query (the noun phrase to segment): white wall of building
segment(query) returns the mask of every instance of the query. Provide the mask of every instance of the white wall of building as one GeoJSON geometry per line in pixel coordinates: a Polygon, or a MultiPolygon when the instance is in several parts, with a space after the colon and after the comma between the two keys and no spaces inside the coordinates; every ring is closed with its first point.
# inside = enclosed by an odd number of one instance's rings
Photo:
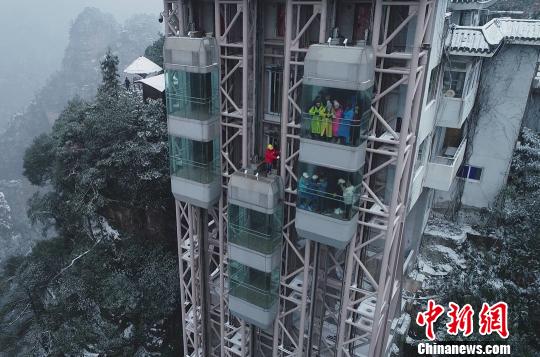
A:
{"type": "Polygon", "coordinates": [[[527,102],[532,81],[536,72],[536,63],[538,56],[538,48],[530,46],[516,46],[506,45],[493,58],[484,60],[480,89],[481,93],[476,104],[480,106],[478,122],[472,148],[472,153],[467,164],[482,168],[483,172],[479,181],[466,181],[462,201],[464,205],[481,208],[486,207],[493,203],[496,197],[506,182],[513,152],[519,133],[527,102]]]}
{"type": "MultiPolygon", "coordinates": [[[[443,47],[446,34],[445,29],[445,24],[447,4],[447,0],[438,1],[435,11],[432,24],[433,28],[433,35],[431,39],[431,49],[427,69],[424,80],[426,81],[425,93],[423,97],[421,116],[418,125],[417,142],[416,147],[415,158],[418,158],[418,151],[423,141],[431,138],[430,134],[433,132],[435,125],[435,120],[437,109],[437,105],[440,95],[436,96],[435,100],[428,102],[428,95],[430,79],[433,72],[441,62],[443,51],[443,47]]],[[[416,171],[412,173],[411,188],[411,201],[409,206],[411,210],[422,192],[425,177],[427,160],[429,156],[429,149],[432,145],[426,145],[427,151],[422,155],[423,162],[416,171]]]]}

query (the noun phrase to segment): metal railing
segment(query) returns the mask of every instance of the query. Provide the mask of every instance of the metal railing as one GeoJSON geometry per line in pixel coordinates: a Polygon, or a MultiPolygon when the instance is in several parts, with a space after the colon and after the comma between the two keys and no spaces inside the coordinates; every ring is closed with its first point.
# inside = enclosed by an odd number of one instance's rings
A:
{"type": "Polygon", "coordinates": [[[434,157],[431,161],[431,163],[444,165],[448,166],[452,166],[457,158],[458,158],[461,152],[465,149],[466,141],[467,140],[463,139],[462,140],[455,153],[451,157],[438,155],[434,157]]]}

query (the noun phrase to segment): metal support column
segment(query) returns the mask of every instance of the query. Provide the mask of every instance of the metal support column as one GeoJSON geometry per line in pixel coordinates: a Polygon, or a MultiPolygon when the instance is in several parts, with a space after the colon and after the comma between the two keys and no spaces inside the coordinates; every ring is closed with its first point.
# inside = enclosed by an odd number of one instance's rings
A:
{"type": "Polygon", "coordinates": [[[429,9],[435,1],[386,2],[379,0],[375,2],[372,42],[376,57],[376,91],[372,107],[372,126],[368,141],[367,167],[364,177],[358,234],[348,248],[338,336],[338,356],[382,356],[387,353],[390,324],[397,309],[401,286],[402,268],[403,227],[407,209],[407,201],[414,150],[417,120],[420,110],[419,100],[423,92],[425,63],[428,53],[423,47],[430,15],[429,9]],[[384,111],[384,101],[389,93],[400,88],[407,88],[402,110],[401,127],[399,133],[393,129],[384,111]],[[387,203],[380,195],[373,176],[392,165],[396,167],[393,176],[387,177],[387,182],[394,182],[391,198],[387,203]],[[361,316],[362,305],[376,298],[372,323],[361,316]],[[407,39],[405,45],[396,42],[399,37],[407,39]],[[384,247],[380,252],[373,248],[377,244],[384,247]]]}
{"type": "Polygon", "coordinates": [[[310,305],[310,291],[313,287],[312,278],[314,261],[316,257],[313,253],[313,243],[308,240],[299,241],[294,228],[294,223],[297,187],[296,167],[299,151],[299,122],[302,111],[297,103],[303,75],[303,61],[309,45],[306,35],[312,31],[317,31],[320,42],[324,42],[326,34],[326,0],[314,1],[304,1],[286,0],[286,23],[284,45],[283,83],[281,125],[281,151],[280,174],[283,178],[285,190],[285,207],[282,256],[282,264],[279,293],[280,304],[274,328],[273,345],[273,356],[306,356],[310,347],[307,343],[310,305]]]}

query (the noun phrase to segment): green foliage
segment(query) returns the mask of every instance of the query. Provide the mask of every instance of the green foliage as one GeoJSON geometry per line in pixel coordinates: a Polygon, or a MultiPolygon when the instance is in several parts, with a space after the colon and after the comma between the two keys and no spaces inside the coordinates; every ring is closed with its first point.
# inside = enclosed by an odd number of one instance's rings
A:
{"type": "Polygon", "coordinates": [[[0,281],[0,355],[80,355],[85,351],[110,355],[134,355],[145,351],[176,355],[180,345],[179,319],[178,272],[175,242],[173,200],[169,191],[167,135],[163,104],[159,101],[144,102],[136,93],[125,90],[118,82],[116,57],[109,53],[102,63],[103,82],[95,101],[87,102],[76,98],[69,103],[55,123],[51,134],[39,136],[25,154],[24,168],[26,177],[34,184],[43,186],[44,191],[33,196],[29,203],[28,217],[48,228],[54,225],[56,237],[37,244],[28,257],[8,259],[0,281]]]}
{"type": "Polygon", "coordinates": [[[25,152],[23,169],[24,169],[23,173],[33,185],[42,186],[51,179],[52,172],[50,164],[54,159],[55,155],[55,148],[53,139],[48,134],[42,134],[34,139],[32,146],[25,152]]]}
{"type": "Polygon", "coordinates": [[[48,223],[50,217],[41,213],[50,211],[57,221],[69,217],[68,222],[58,225],[64,228],[72,222],[79,226],[81,217],[90,217],[109,208],[128,207],[132,209],[163,209],[163,204],[170,196],[168,188],[168,155],[166,122],[162,103],[158,101],[143,102],[135,93],[123,90],[110,70],[118,60],[108,55],[102,64],[104,81],[95,103],[86,103],[78,99],[71,101],[55,123],[51,136],[42,136],[28,149],[25,158],[25,171],[29,180],[36,184],[44,184],[48,178],[56,193],[42,196],[41,202],[36,196],[31,202],[30,216],[35,219],[45,218],[41,223],[48,223]]]}
{"type": "Polygon", "coordinates": [[[119,61],[118,57],[112,54],[110,47],[100,64],[102,76],[102,83],[97,92],[102,92],[107,95],[112,95],[118,93],[118,88],[120,84],[119,79],[118,69],[119,61]]]}
{"type": "Polygon", "coordinates": [[[145,53],[145,57],[146,57],[163,68],[163,61],[164,63],[163,55],[163,50],[165,39],[164,35],[160,35],[160,38],[156,40],[153,44],[146,49],[145,53]]]}

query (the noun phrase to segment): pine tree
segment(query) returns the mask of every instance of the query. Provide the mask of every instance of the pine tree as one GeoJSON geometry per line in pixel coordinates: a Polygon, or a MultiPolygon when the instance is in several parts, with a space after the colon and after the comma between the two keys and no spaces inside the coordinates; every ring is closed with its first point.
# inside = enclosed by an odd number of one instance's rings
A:
{"type": "Polygon", "coordinates": [[[102,83],[98,91],[100,94],[117,95],[120,87],[119,77],[118,70],[119,60],[118,56],[113,54],[109,47],[104,59],[101,61],[102,83]]]}

